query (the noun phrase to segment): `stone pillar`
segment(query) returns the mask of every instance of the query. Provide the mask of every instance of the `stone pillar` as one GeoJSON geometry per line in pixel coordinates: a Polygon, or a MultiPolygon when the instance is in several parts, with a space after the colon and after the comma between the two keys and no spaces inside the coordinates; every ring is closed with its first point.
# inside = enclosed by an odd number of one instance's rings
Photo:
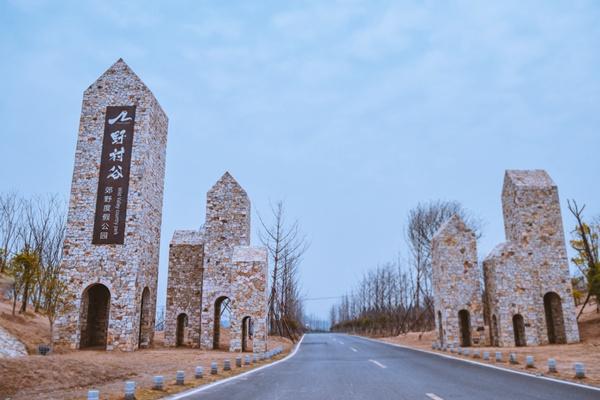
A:
{"type": "MultiPolygon", "coordinates": [[[[104,332],[94,337],[86,338],[108,350],[117,349],[129,351],[138,348],[143,291],[146,287],[148,304],[145,308],[152,318],[148,324],[153,327],[156,305],[157,283],[168,119],[152,93],[121,58],[84,92],[70,198],[61,278],[67,285],[67,300],[69,307],[58,316],[53,334],[57,345],[78,349],[82,342],[81,331],[90,336],[89,330],[105,329],[100,317],[89,310],[89,304],[106,289],[109,294],[108,323],[106,329],[106,340],[98,339],[104,332]],[[95,325],[81,326],[89,317],[95,320],[95,325]]],[[[146,340],[152,343],[153,329],[146,340]]]]}

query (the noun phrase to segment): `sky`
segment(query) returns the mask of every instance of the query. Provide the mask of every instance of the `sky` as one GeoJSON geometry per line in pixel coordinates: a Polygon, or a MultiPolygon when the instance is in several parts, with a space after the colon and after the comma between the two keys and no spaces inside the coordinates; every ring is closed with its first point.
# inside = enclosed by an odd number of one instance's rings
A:
{"type": "MultiPolygon", "coordinates": [[[[68,198],[83,91],[121,56],[153,92],[169,117],[169,128],[160,261],[158,305],[165,305],[169,240],[176,229],[196,229],[203,223],[206,191],[228,170],[248,192],[253,206],[253,244],[258,244],[258,213],[267,217],[270,203],[284,200],[289,219],[298,219],[311,244],[301,266],[301,286],[306,299],[340,296],[353,287],[366,270],[406,254],[404,230],[409,209],[421,202],[438,199],[458,201],[486,223],[478,250],[481,259],[504,239],[500,194],[505,169],[545,169],[558,184],[567,238],[574,222],[566,209],[567,198],[586,204],[586,216],[600,215],[598,175],[600,171],[600,3],[593,1],[288,1],[180,1],[158,2],[0,0],[0,111],[1,129],[0,191],[18,191],[24,195],[55,193],[68,198]]],[[[325,318],[335,299],[305,301],[306,311],[325,318]]]]}

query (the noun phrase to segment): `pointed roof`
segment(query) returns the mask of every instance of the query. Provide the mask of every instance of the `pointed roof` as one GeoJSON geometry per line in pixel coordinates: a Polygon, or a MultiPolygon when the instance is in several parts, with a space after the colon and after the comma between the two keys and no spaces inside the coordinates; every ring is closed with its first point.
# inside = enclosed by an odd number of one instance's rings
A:
{"type": "Polygon", "coordinates": [[[445,235],[448,233],[453,234],[458,231],[467,231],[472,234],[473,232],[466,225],[461,217],[457,214],[453,214],[451,217],[440,226],[434,235],[432,239],[433,240],[440,236],[445,235]]]}
{"type": "Polygon", "coordinates": [[[247,195],[245,191],[241,185],[237,181],[227,170],[221,177],[211,188],[208,193],[213,192],[222,188],[227,188],[230,192],[233,188],[237,188],[246,195],[247,195]]]}

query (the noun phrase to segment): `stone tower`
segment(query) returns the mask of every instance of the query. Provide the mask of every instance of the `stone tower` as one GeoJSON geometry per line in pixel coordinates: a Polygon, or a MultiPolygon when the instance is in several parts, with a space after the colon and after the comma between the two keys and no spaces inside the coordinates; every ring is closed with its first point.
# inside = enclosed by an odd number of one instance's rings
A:
{"type": "Polygon", "coordinates": [[[222,311],[226,306],[231,311],[229,351],[244,351],[249,348],[248,343],[252,339],[252,351],[257,352],[266,351],[267,275],[267,254],[264,248],[250,246],[250,201],[245,191],[229,173],[225,173],[207,193],[205,226],[199,231],[176,231],[170,245],[165,342],[169,346],[184,345],[199,346],[205,349],[218,348],[220,340],[220,323],[222,311]]]}
{"type": "Polygon", "coordinates": [[[502,346],[520,346],[553,343],[570,343],[579,341],[579,336],[572,292],[557,185],[544,170],[508,170],[505,175],[502,196],[506,241],[495,248],[483,263],[487,297],[486,301],[491,317],[490,337],[493,345],[502,346]]]}
{"type": "Polygon", "coordinates": [[[434,306],[437,332],[440,343],[458,344],[464,347],[475,345],[483,345],[485,340],[483,315],[482,296],[477,258],[476,236],[458,215],[454,215],[439,228],[432,240],[432,274],[434,298],[434,306]]]}
{"type": "Polygon", "coordinates": [[[168,118],[152,93],[123,60],[120,59],[84,91],[69,206],[62,272],[62,279],[67,285],[67,298],[69,305],[57,319],[53,334],[56,344],[73,348],[93,347],[130,351],[151,344],[153,340],[157,282],[168,118]]]}

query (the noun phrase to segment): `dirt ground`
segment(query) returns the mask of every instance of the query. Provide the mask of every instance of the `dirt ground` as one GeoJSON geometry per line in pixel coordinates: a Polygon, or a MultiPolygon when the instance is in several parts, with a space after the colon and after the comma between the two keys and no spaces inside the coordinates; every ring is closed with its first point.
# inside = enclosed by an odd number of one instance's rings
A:
{"type": "MultiPolygon", "coordinates": [[[[240,373],[268,362],[264,362],[240,368],[235,368],[235,356],[253,353],[231,353],[224,351],[205,351],[187,348],[162,348],[162,335],[157,332],[154,348],[136,351],[131,353],[92,350],[72,351],[44,356],[36,355],[38,343],[48,343],[50,337],[49,324],[45,316],[30,313],[13,317],[11,313],[11,306],[8,302],[0,301],[0,325],[25,343],[30,355],[26,357],[7,359],[0,359],[0,400],[59,399],[86,399],[88,389],[99,389],[101,394],[101,399],[122,399],[125,380],[134,380],[137,385],[136,399],[140,400],[153,399],[240,373]],[[151,390],[152,378],[156,375],[164,375],[166,391],[161,392],[151,390]],[[185,370],[186,386],[175,386],[175,374],[177,370],[185,370]],[[218,362],[220,373],[215,377],[208,374],[212,360],[218,362]],[[205,376],[202,380],[194,379],[195,366],[204,366],[205,376]],[[231,360],[232,371],[228,372],[221,371],[224,359],[231,360]]],[[[284,347],[284,353],[276,358],[283,358],[294,345],[287,339],[275,337],[269,337],[269,348],[284,347]]],[[[222,330],[222,340],[228,339],[227,329],[222,330]]]]}
{"type": "MultiPolygon", "coordinates": [[[[507,368],[515,369],[538,375],[543,375],[595,386],[600,386],[600,314],[596,313],[596,304],[587,307],[580,319],[579,324],[581,343],[564,345],[553,345],[522,347],[504,347],[500,348],[488,347],[475,347],[470,350],[477,349],[481,351],[490,351],[492,360],[496,351],[502,351],[504,362],[499,363],[477,359],[475,361],[497,365],[507,368]],[[573,365],[576,361],[584,363],[586,370],[586,379],[575,379],[573,365]],[[547,361],[550,357],[556,359],[558,373],[549,373],[547,369],[547,361]],[[528,354],[534,356],[536,368],[528,369],[525,365],[525,358],[528,354]],[[519,364],[508,364],[509,352],[517,352],[519,364]]],[[[380,338],[384,341],[432,351],[431,344],[437,339],[434,331],[419,333],[410,333],[394,337],[380,338]]],[[[444,354],[461,358],[472,358],[446,352],[444,354]]]]}

